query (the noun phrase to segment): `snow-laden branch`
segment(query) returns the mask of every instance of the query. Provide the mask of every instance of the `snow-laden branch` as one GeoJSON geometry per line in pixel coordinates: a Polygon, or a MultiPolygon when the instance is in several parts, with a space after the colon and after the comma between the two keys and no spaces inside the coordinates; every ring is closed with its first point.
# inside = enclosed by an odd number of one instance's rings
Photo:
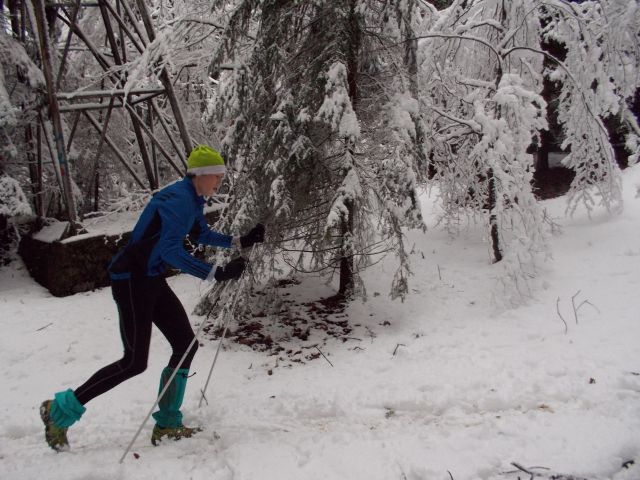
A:
{"type": "MultiPolygon", "coordinates": [[[[512,53],[520,50],[529,51],[543,55],[554,62],[563,69],[569,79],[571,80],[578,90],[587,111],[595,120],[599,120],[599,117],[594,113],[582,87],[570,70],[563,62],[549,52],[525,46],[520,46],[516,47],[513,47],[503,52],[505,58],[509,56],[512,53]]],[[[606,137],[608,137],[608,133],[601,121],[596,122],[606,137]]]]}
{"type": "MultiPolygon", "coordinates": [[[[417,40],[422,40],[432,38],[440,38],[454,40],[465,40],[474,41],[479,43],[485,46],[494,53],[499,63],[500,67],[502,66],[502,58],[500,54],[492,44],[485,40],[481,38],[473,36],[466,35],[444,34],[428,34],[426,35],[422,35],[412,38],[405,40],[403,43],[409,42],[417,40]]],[[[419,45],[424,42],[418,42],[419,45]]]]}
{"type": "Polygon", "coordinates": [[[504,26],[499,22],[495,20],[491,19],[486,19],[481,21],[475,22],[471,22],[460,26],[454,30],[456,34],[463,34],[468,31],[473,29],[478,28],[485,26],[492,27],[501,32],[505,30],[504,26]]]}
{"type": "MultiPolygon", "coordinates": [[[[545,2],[541,2],[532,8],[524,14],[522,18],[522,22],[515,28],[509,31],[501,42],[499,47],[500,49],[504,48],[507,44],[522,28],[525,24],[527,19],[532,13],[537,11],[541,8],[546,7],[550,7],[564,12],[571,16],[575,16],[575,12],[571,11],[567,12],[567,9],[555,3],[545,2]]],[[[561,3],[564,4],[563,0],[557,0],[561,3]]]]}
{"type": "Polygon", "coordinates": [[[462,76],[457,76],[456,79],[457,82],[464,85],[473,87],[491,90],[495,90],[496,88],[495,82],[490,82],[462,76]]]}
{"type": "Polygon", "coordinates": [[[201,18],[191,17],[183,17],[174,19],[165,23],[168,25],[173,25],[177,23],[198,23],[211,26],[221,30],[225,28],[223,24],[209,20],[201,18]]]}
{"type": "Polygon", "coordinates": [[[431,109],[440,115],[456,123],[469,127],[473,132],[478,133],[482,133],[482,126],[478,123],[473,120],[467,120],[456,117],[450,115],[438,108],[434,106],[427,107],[431,109]]]}

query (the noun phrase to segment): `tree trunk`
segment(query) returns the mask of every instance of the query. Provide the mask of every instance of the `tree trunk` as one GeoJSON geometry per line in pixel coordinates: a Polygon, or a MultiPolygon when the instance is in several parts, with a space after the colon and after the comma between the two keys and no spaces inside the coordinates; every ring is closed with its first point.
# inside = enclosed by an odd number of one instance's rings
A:
{"type": "Polygon", "coordinates": [[[348,211],[349,217],[343,224],[342,228],[343,244],[343,248],[341,252],[342,256],[340,260],[339,289],[338,294],[345,298],[349,297],[353,294],[354,288],[354,261],[352,243],[351,244],[353,229],[353,213],[354,211],[352,202],[345,202],[348,211]]]}
{"type": "Polygon", "coordinates": [[[609,140],[613,149],[616,162],[620,169],[624,169],[628,167],[628,160],[630,153],[626,148],[625,143],[625,137],[628,133],[626,126],[619,115],[610,115],[603,119],[603,123],[608,133],[609,140]]]}
{"type": "Polygon", "coordinates": [[[496,204],[496,181],[492,169],[489,169],[488,173],[489,191],[489,198],[490,224],[490,233],[494,258],[494,262],[500,262],[503,258],[500,246],[499,234],[499,230],[497,222],[497,216],[495,212],[496,204]]]}
{"type": "Polygon", "coordinates": [[[8,5],[11,26],[13,37],[17,39],[20,38],[20,26],[19,3],[17,0],[9,0],[8,5]]]}
{"type": "MultiPolygon", "coordinates": [[[[348,43],[346,47],[347,55],[347,79],[351,103],[355,112],[357,107],[358,97],[358,57],[361,46],[361,28],[359,20],[355,10],[357,1],[353,0],[349,0],[348,31],[348,43]]],[[[354,287],[354,261],[352,244],[354,223],[353,221],[354,209],[353,201],[346,202],[348,219],[344,221],[342,227],[343,247],[341,252],[339,294],[345,297],[349,297],[353,293],[354,287]]],[[[351,142],[347,142],[347,150],[352,148],[351,142]]]]}

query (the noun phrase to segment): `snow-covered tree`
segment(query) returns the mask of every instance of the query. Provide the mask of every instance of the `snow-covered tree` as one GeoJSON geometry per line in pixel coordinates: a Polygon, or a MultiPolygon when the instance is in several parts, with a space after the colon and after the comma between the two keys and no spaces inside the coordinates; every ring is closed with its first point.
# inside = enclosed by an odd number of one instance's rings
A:
{"type": "Polygon", "coordinates": [[[454,2],[450,8],[442,12],[421,41],[421,99],[433,134],[431,146],[435,179],[439,185],[445,221],[452,223],[461,216],[474,212],[484,217],[491,241],[494,261],[503,261],[505,271],[503,277],[521,294],[527,292],[527,278],[534,273],[536,255],[546,251],[547,245],[542,211],[531,192],[532,159],[527,149],[545,126],[545,102],[539,94],[541,88],[541,56],[527,51],[508,53],[508,49],[516,45],[531,45],[538,20],[535,16],[527,17],[528,1],[454,2]]]}
{"type": "MultiPolygon", "coordinates": [[[[456,0],[446,9],[428,18],[420,35],[420,97],[426,120],[433,135],[428,145],[444,212],[443,219],[451,227],[466,215],[480,215],[486,223],[494,260],[503,264],[502,280],[517,296],[528,293],[528,282],[535,274],[537,257],[547,251],[547,230],[542,209],[533,196],[531,185],[534,164],[532,152],[543,129],[547,128],[545,102],[541,96],[543,74],[564,79],[559,110],[559,119],[565,139],[564,145],[571,152],[564,162],[577,173],[568,202],[572,210],[579,203],[591,208],[595,191],[606,208],[613,209],[620,200],[618,169],[601,117],[607,110],[605,105],[619,104],[621,97],[609,86],[616,81],[607,82],[611,65],[600,58],[598,46],[604,31],[579,17],[578,10],[592,7],[563,1],[513,0],[456,0]],[[563,39],[569,53],[564,63],[543,50],[541,43],[550,36],[563,39]],[[544,58],[552,60],[554,70],[544,71],[544,58]]],[[[626,49],[632,44],[626,39],[626,49]]]]}
{"type": "Polygon", "coordinates": [[[569,210],[574,211],[580,204],[590,210],[598,203],[613,211],[621,208],[621,184],[610,137],[603,120],[608,116],[619,115],[628,128],[627,142],[632,154],[631,162],[636,160],[639,129],[636,120],[630,111],[629,104],[640,84],[640,38],[637,33],[640,20],[640,8],[634,0],[606,0],[598,2],[587,2],[579,3],[561,2],[539,9],[545,21],[545,29],[541,32],[545,39],[551,39],[561,44],[567,55],[549,73],[554,80],[560,80],[562,86],[559,99],[558,118],[563,129],[564,139],[562,146],[568,153],[563,163],[576,173],[569,195],[569,210]]]}
{"type": "Polygon", "coordinates": [[[348,295],[361,290],[357,273],[376,254],[389,249],[399,257],[399,268],[392,282],[392,295],[399,296],[406,294],[409,268],[401,227],[422,225],[416,194],[416,163],[420,154],[418,104],[412,94],[405,49],[398,36],[405,36],[415,23],[415,1],[396,5],[351,0],[306,2],[274,0],[264,2],[238,1],[224,34],[223,46],[211,65],[215,76],[221,64],[233,64],[233,70],[220,73],[220,98],[216,108],[223,123],[223,152],[236,172],[231,205],[223,222],[233,229],[243,229],[258,221],[267,223],[271,238],[262,261],[268,262],[281,252],[295,271],[340,271],[339,294],[348,295]]]}

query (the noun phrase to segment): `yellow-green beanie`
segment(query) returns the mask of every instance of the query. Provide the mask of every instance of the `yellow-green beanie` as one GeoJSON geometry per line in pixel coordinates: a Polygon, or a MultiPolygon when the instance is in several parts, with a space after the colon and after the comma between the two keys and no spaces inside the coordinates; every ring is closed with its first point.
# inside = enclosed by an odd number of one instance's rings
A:
{"type": "Polygon", "coordinates": [[[187,173],[195,175],[220,174],[225,174],[226,168],[222,157],[219,152],[205,145],[197,145],[191,152],[187,161],[187,173]]]}

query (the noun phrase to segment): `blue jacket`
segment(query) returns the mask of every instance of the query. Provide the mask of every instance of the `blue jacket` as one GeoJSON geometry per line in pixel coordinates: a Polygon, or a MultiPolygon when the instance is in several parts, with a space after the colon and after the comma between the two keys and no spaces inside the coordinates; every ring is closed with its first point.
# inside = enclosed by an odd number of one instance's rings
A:
{"type": "Polygon", "coordinates": [[[109,267],[110,277],[115,280],[147,276],[157,276],[163,274],[167,264],[202,279],[206,279],[214,266],[197,259],[188,253],[183,246],[185,236],[191,232],[200,244],[230,248],[234,237],[211,231],[203,215],[204,198],[197,195],[192,180],[186,177],[158,191],[143,211],[135,226],[130,240],[124,249],[114,256],[109,267]]]}

